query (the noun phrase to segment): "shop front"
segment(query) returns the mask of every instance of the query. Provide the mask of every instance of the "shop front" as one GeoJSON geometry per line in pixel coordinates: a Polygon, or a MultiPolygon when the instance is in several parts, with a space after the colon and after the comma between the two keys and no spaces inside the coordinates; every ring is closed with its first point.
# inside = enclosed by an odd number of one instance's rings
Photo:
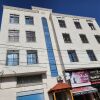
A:
{"type": "Polygon", "coordinates": [[[97,95],[98,93],[99,99],[100,97],[100,69],[91,69],[93,70],[89,70],[89,75],[92,86],[98,90],[97,95]]]}
{"type": "Polygon", "coordinates": [[[75,100],[100,100],[98,99],[93,95],[97,93],[97,89],[92,87],[93,86],[85,86],[87,87],[83,87],[73,88],[71,92],[73,93],[74,99],[75,100]]]}
{"type": "Polygon", "coordinates": [[[91,84],[88,71],[87,70],[83,70],[81,71],[75,71],[71,72],[73,71],[67,72],[65,73],[66,77],[66,81],[69,81],[70,85],[71,83],[72,88],[71,92],[72,92],[74,99],[75,100],[100,100],[98,99],[93,95],[97,93],[97,89],[91,86],[91,84]]]}

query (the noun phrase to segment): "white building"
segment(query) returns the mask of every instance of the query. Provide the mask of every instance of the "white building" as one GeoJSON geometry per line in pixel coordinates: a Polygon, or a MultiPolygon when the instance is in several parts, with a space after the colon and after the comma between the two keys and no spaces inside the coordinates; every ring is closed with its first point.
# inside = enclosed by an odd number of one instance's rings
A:
{"type": "Polygon", "coordinates": [[[75,100],[79,100],[81,99],[83,100],[83,97],[87,99],[91,100],[93,99],[93,93],[79,93],[78,89],[79,90],[82,91],[86,90],[87,91],[91,91],[92,87],[87,87],[93,85],[95,88],[95,85],[97,85],[96,88],[98,88],[99,93],[100,91],[100,52],[100,29],[95,19],[95,18],[84,17],[59,14],[53,13],[52,16],[52,21],[55,33],[55,36],[57,41],[59,52],[60,57],[63,71],[66,81],[70,83],[73,89],[72,90],[73,95],[74,93],[74,98],[75,100]],[[82,98],[82,94],[83,96],[82,98]],[[77,89],[74,89],[75,88],[77,89]],[[87,95],[84,95],[85,94],[87,95]]]}
{"type": "MultiPolygon", "coordinates": [[[[100,30],[94,18],[82,17],[66,15],[53,13],[51,9],[48,9],[36,7],[32,7],[32,10],[7,6],[3,6],[3,13],[1,26],[0,39],[0,94],[0,100],[26,100],[30,99],[31,100],[33,98],[39,100],[53,100],[51,96],[49,94],[48,96],[48,91],[54,86],[57,84],[57,76],[61,76],[64,82],[68,80],[68,76],[65,81],[63,77],[66,77],[66,73],[70,73],[68,72],[76,70],[100,68],[99,64],[100,56],[100,30]],[[89,59],[88,54],[92,53],[93,57],[89,59]],[[77,28],[76,29],[73,21],[77,22],[75,24],[77,24],[77,28]],[[82,43],[81,39],[81,37],[84,43],[82,43]],[[92,50],[90,51],[85,51],[87,50],[92,50]],[[73,51],[68,51],[68,50],[72,50],[73,51]],[[72,54],[73,52],[74,56],[72,54]],[[71,55],[71,57],[68,56],[71,55]]],[[[60,94],[56,94],[56,96],[57,100],[59,100],[60,96],[57,96],[60,94]]],[[[91,85],[90,81],[89,83],[81,86],[91,85]]],[[[78,87],[76,84],[74,87],[78,87]]]]}

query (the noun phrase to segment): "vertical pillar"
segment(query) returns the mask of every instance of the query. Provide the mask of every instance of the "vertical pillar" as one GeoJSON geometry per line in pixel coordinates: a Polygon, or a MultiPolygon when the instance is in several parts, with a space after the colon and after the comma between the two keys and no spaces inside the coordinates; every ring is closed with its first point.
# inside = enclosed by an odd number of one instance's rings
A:
{"type": "Polygon", "coordinates": [[[53,94],[54,100],[56,100],[56,98],[55,91],[53,94]]]}
{"type": "Polygon", "coordinates": [[[71,90],[69,90],[71,95],[71,99],[74,100],[73,94],[72,94],[71,90]]]}

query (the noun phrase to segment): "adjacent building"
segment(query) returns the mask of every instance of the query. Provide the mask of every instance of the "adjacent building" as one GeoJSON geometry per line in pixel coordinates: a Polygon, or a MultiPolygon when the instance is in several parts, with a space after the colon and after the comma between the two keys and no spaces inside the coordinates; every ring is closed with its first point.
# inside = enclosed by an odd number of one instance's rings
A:
{"type": "Polygon", "coordinates": [[[53,13],[51,9],[48,9],[36,7],[32,7],[32,9],[27,9],[7,6],[3,6],[3,11],[1,27],[0,38],[0,95],[0,99],[3,100],[36,100],[34,99],[41,100],[79,100],[82,96],[82,100],[88,100],[86,99],[93,100],[99,100],[100,82],[100,29],[95,19],[95,18],[84,17],[68,15],[53,13]]]}
{"type": "Polygon", "coordinates": [[[56,38],[57,39],[60,57],[63,70],[63,73],[67,82],[69,82],[71,85],[73,89],[72,90],[74,97],[75,100],[80,100],[80,98],[85,100],[86,98],[90,100],[94,97],[90,96],[95,93],[79,93],[79,90],[82,91],[88,90],[89,92],[94,89],[92,87],[88,87],[86,86],[94,85],[96,84],[99,92],[100,90],[100,82],[99,84],[100,76],[100,69],[99,65],[100,61],[99,62],[100,56],[100,35],[100,29],[95,19],[96,18],[81,17],[68,15],[58,14],[54,13],[52,16],[53,27],[54,27],[56,38]]]}

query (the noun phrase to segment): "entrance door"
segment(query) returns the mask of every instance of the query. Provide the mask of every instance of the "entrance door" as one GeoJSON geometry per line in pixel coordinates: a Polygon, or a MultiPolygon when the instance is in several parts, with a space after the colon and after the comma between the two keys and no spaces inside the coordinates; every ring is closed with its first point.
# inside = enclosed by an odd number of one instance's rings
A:
{"type": "Polygon", "coordinates": [[[79,96],[74,96],[74,100],[85,100],[83,95],[77,95],[79,96]]]}
{"type": "Polygon", "coordinates": [[[67,92],[57,92],[56,95],[56,100],[68,100],[67,92]]]}
{"type": "Polygon", "coordinates": [[[91,97],[91,95],[89,94],[85,94],[81,95],[78,95],[74,96],[74,100],[92,100],[91,97]]]}

